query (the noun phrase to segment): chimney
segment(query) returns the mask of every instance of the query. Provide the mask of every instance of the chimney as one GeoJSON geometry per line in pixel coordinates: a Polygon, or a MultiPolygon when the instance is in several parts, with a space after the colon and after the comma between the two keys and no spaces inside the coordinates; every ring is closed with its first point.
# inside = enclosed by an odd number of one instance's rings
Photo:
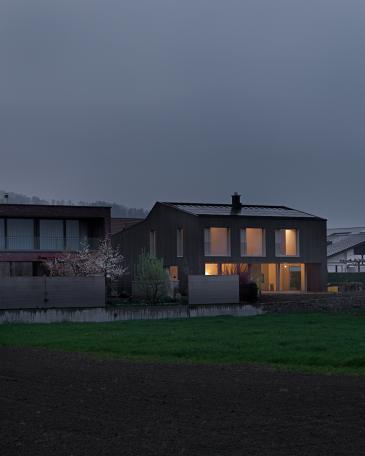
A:
{"type": "Polygon", "coordinates": [[[240,210],[241,208],[241,203],[240,199],[241,195],[236,192],[232,195],[232,209],[235,210],[240,210]]]}

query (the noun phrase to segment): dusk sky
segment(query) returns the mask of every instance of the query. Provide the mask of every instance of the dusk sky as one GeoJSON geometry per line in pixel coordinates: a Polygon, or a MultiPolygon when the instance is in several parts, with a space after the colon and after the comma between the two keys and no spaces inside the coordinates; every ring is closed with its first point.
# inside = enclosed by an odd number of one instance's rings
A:
{"type": "Polygon", "coordinates": [[[128,206],[150,208],[155,201],[229,202],[231,192],[239,191],[243,201],[252,204],[284,204],[328,218],[329,226],[365,225],[364,185],[365,153],[365,1],[357,0],[2,0],[0,4],[0,189],[56,199],[117,201],[128,206]]]}

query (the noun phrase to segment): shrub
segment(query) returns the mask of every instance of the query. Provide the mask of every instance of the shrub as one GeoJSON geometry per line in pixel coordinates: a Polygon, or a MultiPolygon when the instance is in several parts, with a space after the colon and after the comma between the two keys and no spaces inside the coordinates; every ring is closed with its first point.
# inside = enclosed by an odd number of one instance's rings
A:
{"type": "Polygon", "coordinates": [[[136,281],[135,279],[136,293],[150,304],[155,304],[162,301],[163,298],[168,294],[169,286],[169,277],[163,266],[163,260],[158,258],[152,257],[143,253],[139,256],[136,268],[136,281]]]}
{"type": "Polygon", "coordinates": [[[242,283],[241,281],[239,289],[240,301],[256,302],[258,299],[258,287],[256,283],[254,282],[242,283]]]}

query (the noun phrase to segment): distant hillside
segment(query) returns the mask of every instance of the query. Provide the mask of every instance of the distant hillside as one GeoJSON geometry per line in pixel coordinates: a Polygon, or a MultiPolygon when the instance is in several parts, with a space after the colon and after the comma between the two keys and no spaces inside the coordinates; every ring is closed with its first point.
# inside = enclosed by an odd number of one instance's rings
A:
{"type": "Polygon", "coordinates": [[[70,200],[67,201],[63,200],[48,200],[37,197],[39,196],[34,196],[30,197],[22,194],[0,190],[0,203],[6,202],[4,195],[7,194],[8,196],[8,203],[35,204],[64,205],[72,205],[99,206],[97,205],[106,206],[111,206],[111,212],[113,217],[120,217],[143,218],[147,215],[147,210],[140,208],[130,208],[121,204],[113,202],[102,201],[88,202],[80,201],[76,203],[70,200]]]}

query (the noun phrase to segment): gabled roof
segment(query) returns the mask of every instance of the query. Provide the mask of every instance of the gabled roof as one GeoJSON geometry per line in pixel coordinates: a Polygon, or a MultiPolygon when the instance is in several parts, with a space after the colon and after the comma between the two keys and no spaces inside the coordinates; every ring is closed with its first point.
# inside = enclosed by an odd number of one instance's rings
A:
{"type": "Polygon", "coordinates": [[[113,218],[112,216],[111,221],[111,234],[113,235],[143,220],[144,219],[138,218],[113,218]]]}
{"type": "Polygon", "coordinates": [[[164,202],[163,202],[162,204],[165,204],[193,215],[200,216],[208,215],[209,216],[232,216],[230,215],[249,217],[272,217],[295,218],[300,218],[321,219],[313,215],[284,206],[254,205],[241,205],[239,209],[234,209],[231,204],[219,204],[197,203],[164,202]]]}
{"type": "Polygon", "coordinates": [[[352,248],[364,242],[365,242],[365,234],[355,234],[351,235],[348,235],[333,243],[328,245],[327,248],[327,257],[329,257],[337,254],[352,248]]]}

